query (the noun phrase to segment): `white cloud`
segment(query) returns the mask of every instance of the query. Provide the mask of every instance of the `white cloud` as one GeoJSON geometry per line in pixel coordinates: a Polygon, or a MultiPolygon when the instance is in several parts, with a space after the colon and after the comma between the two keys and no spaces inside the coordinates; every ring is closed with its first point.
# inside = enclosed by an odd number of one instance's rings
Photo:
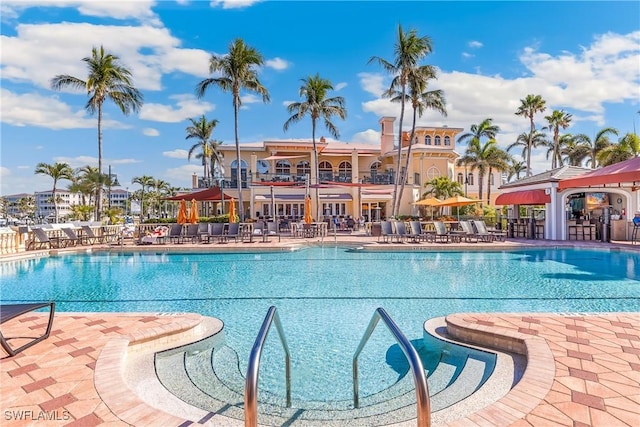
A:
{"type": "Polygon", "coordinates": [[[341,82],[337,84],[336,84],[334,88],[337,91],[339,91],[344,88],[348,86],[349,85],[345,82],[341,82]]]}
{"type": "Polygon", "coordinates": [[[362,89],[368,93],[377,97],[381,96],[383,92],[387,90],[388,86],[385,82],[385,78],[382,74],[374,73],[370,73],[365,72],[357,74],[359,76],[362,89]]]}
{"type": "Polygon", "coordinates": [[[211,7],[220,7],[224,9],[230,9],[243,8],[251,6],[254,4],[259,2],[261,0],[214,0],[210,2],[211,7]]]}
{"type": "Polygon", "coordinates": [[[165,157],[179,159],[187,159],[188,155],[188,150],[180,149],[174,149],[176,150],[162,152],[162,155],[165,157]]]}
{"type": "Polygon", "coordinates": [[[163,175],[170,182],[175,186],[191,188],[191,179],[193,174],[200,175],[203,173],[203,169],[201,165],[196,165],[192,163],[190,163],[174,168],[170,168],[165,171],[163,175]]]}
{"type": "Polygon", "coordinates": [[[76,8],[81,14],[86,16],[103,17],[118,19],[136,19],[144,22],[158,24],[158,19],[151,8],[157,3],[153,0],[117,1],[55,0],[55,2],[50,0],[3,0],[0,10],[5,17],[16,17],[24,10],[30,8],[52,7],[65,8],[76,8]]]}
{"type": "Polygon", "coordinates": [[[463,58],[467,59],[475,57],[475,55],[465,52],[461,52],[463,53],[461,54],[463,58]]]}
{"type": "Polygon", "coordinates": [[[0,177],[4,178],[12,174],[9,168],[2,166],[0,166],[0,177]]]}
{"type": "MultiPolygon", "coordinates": [[[[46,97],[35,93],[17,94],[5,89],[0,89],[0,97],[2,101],[2,112],[1,121],[7,124],[20,127],[29,126],[34,126],[56,130],[65,129],[92,128],[97,127],[97,119],[91,116],[83,109],[73,111],[70,106],[60,101],[55,97],[46,97]]],[[[122,123],[110,119],[106,117],[103,122],[103,128],[117,129],[129,128],[122,123]]]]}
{"type": "Polygon", "coordinates": [[[380,144],[380,132],[371,129],[367,129],[367,130],[354,134],[351,140],[351,142],[371,144],[380,144]]]}
{"type": "Polygon", "coordinates": [[[175,100],[175,106],[155,103],[144,104],[140,111],[139,116],[142,119],[158,122],[171,123],[176,123],[198,116],[215,109],[215,105],[197,99],[194,95],[189,94],[171,95],[170,100],[175,100]]]}
{"type": "Polygon", "coordinates": [[[474,41],[476,40],[468,42],[468,46],[475,49],[483,47],[483,43],[479,41],[474,41]]]}
{"type": "Polygon", "coordinates": [[[144,128],[143,131],[142,131],[145,136],[148,136],[155,137],[160,135],[160,133],[157,129],[153,128],[144,128]]]}
{"type": "Polygon", "coordinates": [[[87,156],[68,157],[62,156],[57,156],[53,158],[53,162],[65,163],[69,164],[73,168],[83,167],[88,165],[94,167],[98,167],[98,161],[97,157],[87,156]]]}
{"type": "Polygon", "coordinates": [[[242,96],[241,95],[241,100],[242,104],[248,104],[261,103],[263,98],[254,94],[246,94],[242,96]]]}
{"type": "Polygon", "coordinates": [[[270,59],[265,61],[265,66],[269,68],[272,68],[278,71],[281,71],[286,69],[289,68],[290,64],[289,62],[281,58],[277,57],[276,58],[270,59]]]}

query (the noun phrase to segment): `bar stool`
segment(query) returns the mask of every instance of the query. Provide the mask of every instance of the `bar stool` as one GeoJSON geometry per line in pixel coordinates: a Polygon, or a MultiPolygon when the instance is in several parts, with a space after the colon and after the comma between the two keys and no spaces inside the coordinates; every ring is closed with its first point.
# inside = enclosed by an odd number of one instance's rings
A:
{"type": "Polygon", "coordinates": [[[595,227],[588,221],[585,223],[583,223],[583,240],[594,240],[595,236],[594,237],[595,231],[595,227]]]}
{"type": "Polygon", "coordinates": [[[568,240],[578,240],[578,227],[577,220],[573,220],[568,221],[568,240]],[[574,236],[574,239],[570,238],[574,236]]]}
{"type": "Polygon", "coordinates": [[[638,240],[640,232],[640,224],[634,224],[631,237],[632,244],[635,244],[638,240]]]}

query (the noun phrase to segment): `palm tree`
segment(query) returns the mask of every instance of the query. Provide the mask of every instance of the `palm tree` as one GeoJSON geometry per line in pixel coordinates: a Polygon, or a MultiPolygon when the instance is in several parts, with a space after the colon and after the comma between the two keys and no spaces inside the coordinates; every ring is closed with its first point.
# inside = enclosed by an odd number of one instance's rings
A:
{"type": "Polygon", "coordinates": [[[27,196],[19,199],[17,202],[18,209],[21,215],[22,216],[26,216],[30,218],[33,218],[36,212],[36,202],[34,196],[27,196]]]}
{"type": "Polygon", "coordinates": [[[473,124],[470,128],[470,132],[460,135],[458,139],[458,143],[464,143],[471,144],[475,140],[479,141],[483,138],[491,139],[495,139],[496,135],[500,130],[499,126],[492,124],[492,118],[487,118],[479,124],[473,124]]]}
{"type": "Polygon", "coordinates": [[[38,174],[50,176],[53,180],[52,197],[54,208],[54,219],[56,224],[58,221],[58,213],[56,191],[57,182],[62,179],[71,180],[73,176],[73,169],[66,163],[55,162],[54,164],[40,163],[36,164],[35,174],[38,174]]]}
{"type": "Polygon", "coordinates": [[[422,198],[433,197],[441,200],[458,195],[463,195],[462,186],[457,181],[453,181],[445,176],[440,176],[426,182],[424,186],[429,189],[423,194],[422,198]]]}
{"type": "MultiPolygon", "coordinates": [[[[530,165],[529,156],[532,148],[536,148],[550,145],[547,139],[546,134],[540,131],[534,130],[533,135],[526,132],[519,134],[515,142],[514,142],[507,147],[507,152],[511,152],[511,150],[518,147],[522,147],[521,156],[527,165],[530,165]]],[[[525,175],[528,176],[530,175],[526,172],[530,170],[529,166],[525,166],[525,175]]]]}
{"type": "MultiPolygon", "coordinates": [[[[586,146],[580,144],[579,142],[573,134],[564,134],[559,137],[558,143],[558,147],[560,158],[560,162],[558,168],[566,163],[571,166],[580,166],[583,160],[588,153],[588,150],[586,146]]],[[[548,152],[547,154],[547,158],[552,153],[548,152]]]]}
{"type": "Polygon", "coordinates": [[[570,124],[572,119],[572,115],[561,110],[554,110],[551,115],[545,116],[548,126],[544,128],[553,131],[552,160],[551,168],[554,169],[562,165],[562,161],[559,144],[560,144],[559,137],[559,133],[560,129],[566,129],[570,124]]]}
{"type": "MultiPolygon", "coordinates": [[[[169,189],[171,188],[170,183],[161,179],[152,179],[152,182],[150,187],[154,192],[150,193],[151,199],[150,203],[155,203],[158,208],[159,212],[162,199],[167,196],[169,189]]],[[[165,203],[166,206],[166,200],[165,203]]]]}
{"type": "Polygon", "coordinates": [[[389,96],[400,91],[400,102],[401,106],[399,123],[398,128],[397,169],[394,185],[392,208],[392,215],[396,216],[399,208],[398,197],[398,186],[399,180],[404,178],[400,175],[402,144],[402,134],[407,86],[409,82],[409,76],[418,66],[419,61],[432,52],[432,43],[430,38],[426,36],[419,37],[416,30],[411,30],[407,33],[403,32],[402,26],[398,24],[398,34],[394,49],[394,57],[392,61],[388,61],[380,57],[376,56],[371,57],[368,63],[376,62],[380,65],[390,74],[394,76],[389,89],[382,95],[389,96]]]}
{"type": "Polygon", "coordinates": [[[131,182],[133,184],[140,184],[142,188],[140,194],[140,207],[141,223],[144,217],[144,198],[146,189],[152,187],[154,182],[154,177],[143,175],[138,177],[134,177],[131,182]]]}
{"type": "Polygon", "coordinates": [[[580,145],[585,147],[586,152],[583,160],[588,158],[587,162],[593,170],[598,166],[597,160],[601,151],[612,144],[609,138],[610,135],[618,136],[618,130],[611,127],[605,127],[597,132],[593,140],[585,134],[579,134],[575,136],[576,139],[580,145]]]}
{"type": "Polygon", "coordinates": [[[238,117],[239,109],[242,104],[240,94],[242,89],[254,92],[262,96],[263,102],[269,102],[269,95],[267,90],[259,81],[257,68],[263,65],[264,61],[263,56],[255,49],[245,44],[242,39],[235,39],[229,46],[229,53],[225,55],[212,55],[209,62],[209,73],[220,72],[220,77],[205,79],[197,84],[196,91],[198,98],[202,98],[210,86],[217,86],[224,92],[231,92],[233,98],[235,139],[237,163],[237,183],[240,220],[244,220],[244,211],[242,195],[242,180],[240,150],[238,131],[238,117]]]}
{"type": "Polygon", "coordinates": [[[488,150],[487,157],[486,156],[488,168],[487,183],[487,204],[490,204],[491,196],[491,179],[493,171],[496,170],[501,172],[505,172],[509,170],[510,163],[512,159],[510,155],[504,150],[495,145],[488,150]]]}
{"type": "Polygon", "coordinates": [[[520,180],[520,174],[524,172],[526,172],[526,165],[524,161],[518,161],[512,158],[511,163],[508,170],[508,174],[507,178],[510,183],[512,179],[515,175],[516,180],[520,180]]]}
{"type": "MultiPolygon", "coordinates": [[[[344,120],[347,114],[344,97],[339,96],[327,98],[328,92],[334,89],[332,83],[316,74],[316,75],[301,79],[302,84],[299,90],[299,96],[304,100],[300,102],[293,102],[287,106],[288,113],[292,114],[286,121],[283,126],[285,133],[289,128],[291,124],[299,122],[307,115],[310,117],[312,128],[312,139],[314,158],[314,162],[313,166],[316,179],[316,184],[319,184],[318,155],[316,143],[316,128],[318,120],[322,120],[325,127],[334,138],[339,139],[339,132],[335,124],[331,121],[332,117],[336,116],[344,120]]],[[[319,200],[319,192],[318,185],[316,185],[316,206],[320,211],[319,200]]],[[[319,212],[316,218],[320,217],[319,212]]]]}
{"type": "Polygon", "coordinates": [[[617,144],[613,144],[605,148],[600,152],[597,160],[601,166],[606,166],[640,156],[640,137],[635,133],[627,133],[621,138],[619,140],[617,144]]]}
{"type": "Polygon", "coordinates": [[[534,122],[534,115],[537,113],[542,112],[547,108],[545,107],[546,101],[539,95],[528,94],[525,99],[521,99],[521,104],[515,114],[521,116],[527,117],[530,122],[529,142],[526,148],[527,152],[526,158],[527,166],[527,176],[532,176],[531,166],[530,168],[531,150],[533,147],[533,143],[532,139],[534,136],[535,127],[534,122]]]}
{"type": "MultiPolygon", "coordinates": [[[[98,173],[102,176],[102,122],[103,104],[108,99],[118,106],[123,114],[127,116],[131,112],[137,112],[143,103],[143,95],[132,84],[132,74],[130,70],[120,63],[119,57],[106,52],[103,46],[99,48],[93,47],[91,56],[82,59],[87,65],[89,72],[86,80],[68,75],[57,75],[51,81],[51,87],[55,90],[60,90],[66,87],[70,87],[79,90],[85,91],[89,97],[85,109],[92,115],[97,112],[98,120],[98,173]]],[[[98,220],[102,209],[102,188],[99,188],[97,198],[95,216],[98,220]]]]}
{"type": "MultiPolygon", "coordinates": [[[[443,90],[427,90],[429,80],[433,79],[437,79],[437,70],[435,66],[425,65],[412,70],[408,77],[408,93],[406,101],[410,102],[413,110],[412,126],[409,139],[410,142],[407,148],[404,170],[405,175],[409,168],[409,164],[411,156],[411,151],[415,135],[416,123],[417,117],[422,117],[426,109],[431,109],[440,112],[443,116],[447,117],[446,105],[446,101],[443,90]]],[[[397,197],[397,201],[396,205],[399,211],[406,181],[406,177],[401,178],[401,187],[397,197]]],[[[392,99],[392,102],[401,102],[401,94],[396,91],[395,95],[392,99]]]]}
{"type": "Polygon", "coordinates": [[[193,154],[198,150],[201,150],[195,157],[202,159],[204,171],[204,178],[208,183],[207,187],[211,186],[213,182],[213,171],[211,167],[214,163],[212,159],[214,157],[220,158],[221,155],[218,149],[219,142],[211,139],[212,133],[218,123],[216,119],[209,120],[203,115],[197,120],[190,117],[191,125],[186,128],[186,139],[190,139],[194,138],[198,140],[190,149],[188,153],[188,160],[190,160],[193,154]]]}

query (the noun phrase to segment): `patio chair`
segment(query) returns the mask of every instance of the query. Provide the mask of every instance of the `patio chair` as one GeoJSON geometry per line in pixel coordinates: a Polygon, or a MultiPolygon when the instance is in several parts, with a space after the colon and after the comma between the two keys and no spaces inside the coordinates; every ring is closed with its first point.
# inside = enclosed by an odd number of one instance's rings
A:
{"type": "Polygon", "coordinates": [[[507,235],[506,231],[500,230],[491,230],[487,228],[485,221],[481,220],[471,220],[472,224],[479,233],[487,233],[491,236],[491,240],[494,241],[494,240],[505,241],[507,235]]]}
{"type": "Polygon", "coordinates": [[[278,237],[278,240],[280,243],[281,237],[278,226],[279,225],[275,222],[269,222],[265,225],[267,226],[266,230],[263,234],[263,242],[269,241],[269,237],[276,236],[278,237]]]}
{"type": "Polygon", "coordinates": [[[379,243],[381,236],[383,240],[383,242],[389,243],[393,241],[393,239],[396,235],[393,231],[391,222],[384,220],[386,221],[381,221],[380,226],[381,224],[381,232],[379,236],[378,237],[378,241],[379,243]]]}
{"type": "Polygon", "coordinates": [[[472,225],[470,221],[460,220],[459,224],[463,232],[465,233],[464,236],[465,241],[477,243],[481,239],[485,238],[477,234],[472,225]]]}
{"type": "Polygon", "coordinates": [[[221,241],[227,242],[229,239],[233,239],[237,243],[240,236],[240,224],[238,223],[229,223],[225,233],[223,235],[221,239],[221,241]]]}
{"type": "Polygon", "coordinates": [[[49,307],[49,312],[48,323],[44,334],[36,338],[27,337],[5,337],[4,333],[0,330],[0,344],[9,356],[14,356],[20,352],[40,342],[49,337],[52,327],[55,310],[55,302],[47,302],[45,303],[11,304],[4,304],[0,305],[0,325],[10,320],[39,309],[49,307]],[[31,340],[15,349],[10,346],[8,342],[11,339],[23,339],[28,338],[31,340]]]}
{"type": "Polygon", "coordinates": [[[182,243],[182,239],[183,225],[181,224],[172,224],[168,235],[166,236],[170,243],[175,241],[177,244],[182,243]]]}
{"type": "Polygon", "coordinates": [[[81,244],[81,240],[80,238],[72,228],[67,227],[63,227],[62,230],[65,234],[67,237],[63,239],[61,243],[65,246],[65,247],[70,245],[75,246],[79,245],[81,244]]]}
{"type": "Polygon", "coordinates": [[[48,248],[46,249],[56,248],[60,248],[60,239],[56,237],[49,237],[43,229],[39,228],[33,228],[33,239],[27,242],[26,250],[48,248]]]}
{"type": "Polygon", "coordinates": [[[451,236],[453,235],[447,231],[444,222],[440,221],[434,221],[433,223],[435,230],[435,241],[442,243],[448,243],[454,240],[455,237],[451,236]]]}
{"type": "Polygon", "coordinates": [[[397,242],[397,243],[401,243],[409,237],[409,234],[406,229],[406,225],[404,221],[394,221],[393,223],[395,230],[395,232],[392,237],[392,243],[393,241],[394,236],[397,242]]]}
{"type": "Polygon", "coordinates": [[[117,228],[113,227],[106,226],[102,226],[101,231],[102,241],[106,243],[110,243],[115,242],[120,238],[120,235],[117,228]]]}
{"type": "Polygon", "coordinates": [[[205,222],[202,222],[198,224],[198,228],[197,235],[198,233],[198,238],[197,240],[201,242],[203,241],[203,236],[204,236],[208,235],[209,231],[209,223],[205,222]]]}
{"type": "Polygon", "coordinates": [[[188,224],[186,228],[182,237],[183,242],[188,239],[191,239],[191,242],[194,243],[200,238],[200,236],[198,232],[199,228],[199,224],[188,224]]]}
{"type": "Polygon", "coordinates": [[[414,221],[410,221],[410,232],[408,236],[414,242],[426,241],[427,243],[433,239],[433,232],[425,232],[422,228],[420,221],[412,220],[414,221]]]}
{"type": "Polygon", "coordinates": [[[200,235],[202,243],[206,242],[207,244],[211,242],[211,239],[217,239],[220,241],[223,237],[225,225],[224,223],[209,223],[209,232],[205,235],[200,235]]]}
{"type": "Polygon", "coordinates": [[[87,225],[83,225],[85,226],[82,226],[82,238],[87,244],[104,243],[104,237],[101,235],[96,235],[91,227],[87,225]]]}

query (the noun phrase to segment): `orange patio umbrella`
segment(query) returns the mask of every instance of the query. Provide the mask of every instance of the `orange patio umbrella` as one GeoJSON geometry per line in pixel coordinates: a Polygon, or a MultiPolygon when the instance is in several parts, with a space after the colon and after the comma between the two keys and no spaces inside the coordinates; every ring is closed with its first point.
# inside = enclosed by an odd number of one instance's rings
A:
{"type": "MultiPolygon", "coordinates": [[[[444,200],[438,205],[440,206],[459,207],[481,202],[477,200],[467,198],[459,195],[454,196],[444,200]]],[[[458,211],[458,221],[460,216],[458,211]]]]}
{"type": "Polygon", "coordinates": [[[235,212],[235,199],[232,198],[230,202],[229,211],[229,222],[232,223],[238,222],[239,219],[235,212]]]}
{"type": "Polygon", "coordinates": [[[437,206],[441,205],[442,201],[439,199],[432,197],[429,198],[420,200],[412,204],[415,204],[413,205],[425,206],[434,207],[432,206],[437,206]]]}
{"type": "Polygon", "coordinates": [[[311,199],[310,197],[306,197],[305,202],[305,206],[304,221],[306,224],[310,224],[313,222],[313,218],[311,212],[311,199]]]}
{"type": "Polygon", "coordinates": [[[191,199],[191,203],[189,215],[189,223],[190,223],[194,224],[198,222],[198,212],[197,203],[195,199],[191,199]]]}
{"type": "Polygon", "coordinates": [[[179,224],[185,224],[187,221],[187,211],[186,202],[183,198],[180,202],[180,206],[177,217],[177,221],[175,221],[179,224]]]}

